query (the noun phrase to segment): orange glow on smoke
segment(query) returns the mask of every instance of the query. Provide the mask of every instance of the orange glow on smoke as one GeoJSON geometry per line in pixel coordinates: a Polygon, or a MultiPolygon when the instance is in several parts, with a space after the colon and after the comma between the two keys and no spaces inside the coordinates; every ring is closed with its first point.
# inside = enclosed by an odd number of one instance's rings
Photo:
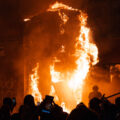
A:
{"type": "MultiPolygon", "coordinates": [[[[86,14],[79,10],[58,2],[54,3],[56,4],[51,5],[47,11],[49,12],[53,12],[57,11],[59,16],[63,22],[61,26],[66,24],[69,19],[69,17],[62,11],[60,10],[64,9],[66,10],[79,12],[79,18],[78,16],[79,24],[79,28],[80,28],[78,37],[74,40],[76,40],[75,48],[75,52],[73,55],[77,58],[76,60],[76,64],[77,66],[75,70],[71,72],[68,71],[67,75],[55,70],[55,63],[59,62],[61,60],[59,60],[55,57],[54,63],[51,65],[50,66],[51,81],[55,84],[56,83],[67,81],[67,84],[69,88],[73,91],[73,95],[75,96],[76,100],[76,104],[80,102],[82,99],[82,93],[84,82],[85,79],[88,73],[91,66],[91,65],[95,65],[98,61],[98,50],[95,44],[90,42],[89,34],[90,30],[91,29],[86,26],[87,24],[87,14],[86,14]]],[[[32,90],[31,92],[33,96],[34,96],[36,101],[41,101],[42,99],[40,98],[42,98],[37,85],[39,78],[37,71],[39,66],[39,64],[36,65],[38,66],[34,69],[33,70],[34,72],[35,73],[30,75],[31,81],[31,86],[32,90]]],[[[55,91],[55,89],[52,85],[51,88],[50,95],[54,95],[57,101],[59,100],[59,99],[55,91]]],[[[70,112],[71,111],[67,109],[65,105],[65,104],[64,100],[61,104],[61,107],[62,105],[64,111],[70,112]]],[[[60,53],[65,52],[65,48],[62,44],[61,49],[60,53]]],[[[62,33],[64,33],[63,31],[62,33]]]]}

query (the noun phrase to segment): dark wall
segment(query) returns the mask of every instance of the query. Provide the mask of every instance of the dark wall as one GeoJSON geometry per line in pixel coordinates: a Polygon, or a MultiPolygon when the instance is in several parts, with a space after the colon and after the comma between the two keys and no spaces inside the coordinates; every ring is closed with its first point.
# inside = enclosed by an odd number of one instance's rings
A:
{"type": "Polygon", "coordinates": [[[12,2],[9,0],[1,0],[0,3],[0,94],[1,98],[0,99],[0,103],[1,103],[3,98],[7,96],[12,97],[16,97],[19,103],[21,96],[23,96],[23,90],[24,92],[23,85],[23,75],[24,69],[23,56],[21,51],[23,48],[22,41],[22,37],[23,25],[21,21],[19,10],[19,1],[17,0],[12,0],[12,2]]]}

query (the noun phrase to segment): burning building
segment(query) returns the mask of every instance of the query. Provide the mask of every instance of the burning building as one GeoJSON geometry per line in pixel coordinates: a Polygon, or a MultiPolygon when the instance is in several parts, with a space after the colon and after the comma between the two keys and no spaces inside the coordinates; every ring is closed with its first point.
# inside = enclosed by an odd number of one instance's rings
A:
{"type": "MultiPolygon", "coordinates": [[[[111,3],[107,0],[108,1],[103,1],[87,0],[86,5],[87,7],[80,2],[81,4],[74,8],[75,4],[79,3],[79,1],[71,1],[71,5],[69,5],[57,2],[48,5],[47,1],[44,2],[46,6],[46,10],[42,11],[39,7],[40,14],[32,14],[23,19],[21,17],[24,13],[19,14],[19,10],[18,3],[12,2],[8,2],[8,5],[14,6],[13,8],[9,7],[11,10],[11,16],[8,15],[9,12],[5,14],[8,9],[7,7],[4,7],[4,12],[1,12],[3,16],[0,21],[1,29],[0,39],[1,37],[0,46],[0,61],[1,65],[0,72],[1,84],[0,90],[2,98],[6,96],[14,97],[15,96],[17,97],[17,101],[22,101],[21,96],[28,94],[32,94],[35,98],[36,102],[43,100],[46,94],[53,95],[55,102],[62,106],[67,111],[72,109],[78,102],[83,101],[86,103],[88,97],[87,97],[93,85],[95,84],[99,85],[101,92],[109,95],[112,93],[119,91],[119,66],[120,62],[119,51],[119,19],[118,13],[119,9],[119,1],[112,0],[111,3]],[[84,10],[78,9],[82,5],[84,10]],[[106,11],[103,9],[106,8],[106,11]],[[10,18],[8,21],[8,17],[10,18]]],[[[25,10],[27,11],[25,3],[29,4],[29,2],[35,2],[31,0],[28,1],[26,0],[22,7],[23,9],[25,5],[25,10]]],[[[30,12],[32,9],[30,6],[30,12]]],[[[2,11],[2,4],[1,9],[2,11]]]]}
{"type": "Polygon", "coordinates": [[[56,2],[56,3],[50,6],[45,13],[43,13],[38,16],[32,18],[26,25],[27,32],[24,41],[24,46],[26,53],[26,58],[25,62],[26,66],[25,69],[26,73],[25,82],[25,92],[31,93],[35,97],[36,101],[42,100],[46,94],[54,95],[56,100],[59,104],[63,104],[70,108],[72,108],[78,103],[82,100],[82,94],[83,90],[84,82],[91,67],[95,65],[98,61],[98,50],[92,39],[92,35],[88,26],[87,28],[87,14],[79,10],[66,5],[61,3],[56,2]],[[71,107],[68,102],[68,101],[71,101],[71,107]]]}

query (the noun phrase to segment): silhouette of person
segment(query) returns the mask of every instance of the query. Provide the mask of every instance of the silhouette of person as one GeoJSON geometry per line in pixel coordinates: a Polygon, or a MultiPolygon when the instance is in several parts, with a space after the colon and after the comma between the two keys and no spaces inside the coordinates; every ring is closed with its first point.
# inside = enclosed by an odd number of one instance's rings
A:
{"type": "Polygon", "coordinates": [[[72,110],[72,111],[68,117],[67,120],[98,120],[98,118],[97,114],[93,112],[89,109],[82,103],[81,103],[79,104],[78,104],[76,108],[72,110]]]}
{"type": "Polygon", "coordinates": [[[94,91],[90,92],[89,96],[89,100],[94,99],[92,98],[96,98],[101,99],[102,97],[102,96],[101,92],[98,91],[99,89],[97,85],[95,85],[94,87],[93,85],[93,90],[94,91]]]}
{"type": "Polygon", "coordinates": [[[26,95],[24,99],[24,105],[21,106],[21,111],[20,109],[21,114],[20,112],[21,118],[21,120],[38,120],[37,109],[34,102],[34,97],[31,95],[26,95]]]}
{"type": "Polygon", "coordinates": [[[2,108],[1,106],[0,113],[0,120],[10,120],[11,118],[11,113],[13,110],[15,106],[13,103],[11,98],[7,97],[5,99],[4,97],[2,108]]]}

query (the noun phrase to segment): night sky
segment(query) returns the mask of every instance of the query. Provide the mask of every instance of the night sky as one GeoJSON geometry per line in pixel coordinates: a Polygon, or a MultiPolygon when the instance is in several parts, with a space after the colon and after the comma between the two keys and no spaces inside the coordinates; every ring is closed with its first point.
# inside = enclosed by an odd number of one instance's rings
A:
{"type": "MultiPolygon", "coordinates": [[[[62,2],[71,6],[75,8],[78,8],[83,10],[87,13],[88,13],[89,18],[88,19],[88,24],[90,27],[93,33],[93,38],[99,49],[99,54],[100,62],[105,63],[120,63],[120,15],[120,1],[118,0],[61,0],[62,2]]],[[[22,20],[25,18],[32,16],[37,15],[43,12],[48,8],[49,4],[54,3],[55,0],[7,0],[0,0],[0,42],[2,42],[6,36],[10,37],[9,33],[10,34],[14,33],[18,34],[20,33],[15,30],[17,29],[19,32],[19,29],[21,29],[22,20]]]]}

